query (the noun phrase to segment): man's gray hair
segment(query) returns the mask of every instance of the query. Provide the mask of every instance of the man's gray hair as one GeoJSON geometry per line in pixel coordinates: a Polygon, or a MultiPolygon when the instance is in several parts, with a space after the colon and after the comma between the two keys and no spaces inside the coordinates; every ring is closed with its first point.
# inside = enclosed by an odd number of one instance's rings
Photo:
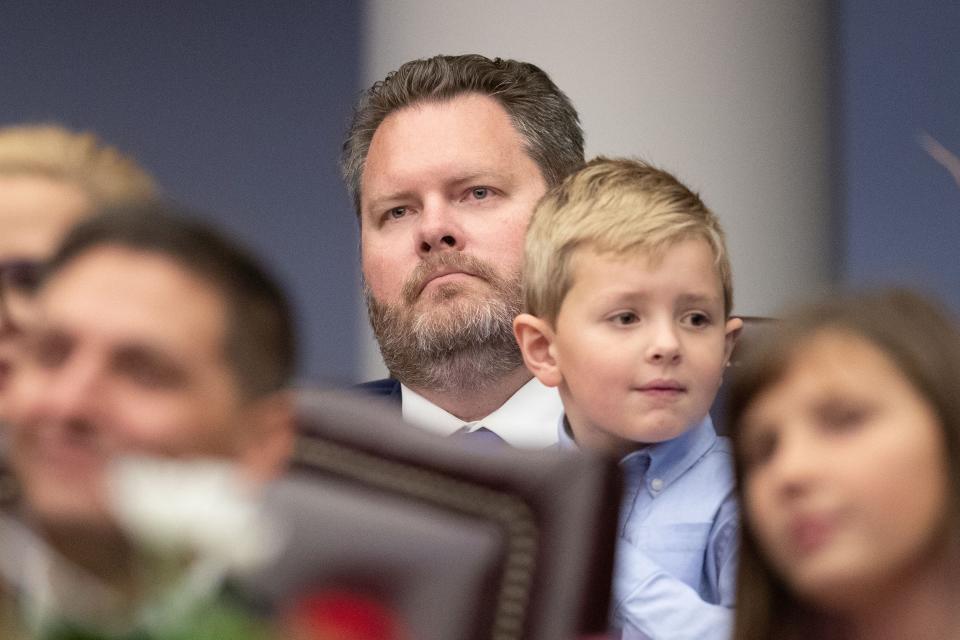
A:
{"type": "Polygon", "coordinates": [[[341,156],[341,170],[359,217],[361,183],[367,154],[375,131],[387,116],[402,108],[423,102],[448,100],[463,94],[474,93],[488,96],[496,100],[508,113],[514,126],[524,139],[527,153],[538,166],[548,187],[552,187],[584,164],[584,140],[577,114],[569,99],[540,68],[530,63],[498,58],[492,59],[476,54],[441,56],[407,62],[366,91],[357,104],[341,156]]]}

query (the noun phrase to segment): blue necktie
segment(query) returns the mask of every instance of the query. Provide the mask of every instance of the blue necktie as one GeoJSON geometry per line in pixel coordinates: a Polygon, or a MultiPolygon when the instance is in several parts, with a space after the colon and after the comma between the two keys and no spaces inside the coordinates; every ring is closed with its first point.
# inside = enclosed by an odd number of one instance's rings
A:
{"type": "Polygon", "coordinates": [[[451,437],[468,445],[480,449],[491,449],[506,445],[506,443],[502,438],[484,426],[469,432],[469,426],[465,426],[453,434],[451,437]]]}

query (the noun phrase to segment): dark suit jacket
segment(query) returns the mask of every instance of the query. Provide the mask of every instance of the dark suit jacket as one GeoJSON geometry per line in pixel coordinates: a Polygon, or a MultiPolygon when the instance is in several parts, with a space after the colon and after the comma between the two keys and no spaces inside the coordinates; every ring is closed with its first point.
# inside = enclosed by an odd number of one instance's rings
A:
{"type": "Polygon", "coordinates": [[[356,385],[353,389],[361,394],[379,397],[391,404],[394,404],[399,409],[401,405],[401,385],[398,380],[390,378],[370,381],[356,385]]]}

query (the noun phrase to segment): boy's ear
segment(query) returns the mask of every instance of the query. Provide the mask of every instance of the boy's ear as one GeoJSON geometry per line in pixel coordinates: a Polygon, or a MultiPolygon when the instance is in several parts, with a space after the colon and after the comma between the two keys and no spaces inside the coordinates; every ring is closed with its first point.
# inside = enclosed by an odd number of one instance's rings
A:
{"type": "Polygon", "coordinates": [[[554,333],[548,322],[542,319],[527,313],[517,315],[513,322],[514,334],[520,348],[526,367],[545,385],[551,387],[558,387],[563,380],[553,352],[554,333]]]}
{"type": "Polygon", "coordinates": [[[738,317],[732,317],[726,323],[725,330],[724,366],[728,365],[737,339],[738,339],[743,327],[743,320],[738,317]]]}

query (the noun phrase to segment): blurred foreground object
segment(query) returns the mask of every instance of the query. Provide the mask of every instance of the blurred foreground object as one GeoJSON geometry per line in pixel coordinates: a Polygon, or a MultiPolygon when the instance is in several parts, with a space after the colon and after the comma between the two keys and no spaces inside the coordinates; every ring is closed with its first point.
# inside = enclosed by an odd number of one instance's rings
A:
{"type": "Polygon", "coordinates": [[[294,600],[294,594],[342,589],[354,594],[363,594],[397,612],[415,640],[562,640],[606,628],[611,568],[618,501],[615,463],[602,458],[551,451],[523,452],[506,447],[477,451],[462,442],[432,436],[404,424],[365,397],[306,393],[299,405],[300,436],[289,475],[268,487],[264,502],[284,523],[288,542],[275,564],[244,582],[259,601],[276,608],[294,600]]]}
{"type": "Polygon", "coordinates": [[[227,574],[259,557],[260,540],[249,541],[255,514],[231,476],[238,475],[254,486],[280,474],[293,444],[293,403],[286,387],[296,354],[292,320],[284,293],[250,254],[188,213],[158,200],[105,210],[75,225],[47,265],[35,297],[37,317],[27,328],[22,353],[8,390],[7,462],[20,494],[6,512],[16,532],[0,540],[10,598],[31,637],[150,638],[259,637],[243,614],[220,588],[227,574]],[[214,457],[224,466],[203,467],[214,457]],[[110,501],[119,495],[126,512],[110,501]]]}
{"type": "Polygon", "coordinates": [[[0,528],[0,569],[8,596],[16,595],[16,609],[6,597],[0,616],[2,638],[81,638],[110,640],[133,638],[152,640],[196,640],[205,638],[315,640],[390,640],[571,639],[606,628],[617,501],[616,468],[611,460],[558,452],[522,452],[506,447],[476,451],[460,442],[431,436],[397,421],[390,413],[350,396],[307,394],[299,405],[301,433],[290,473],[261,488],[247,482],[234,466],[208,460],[177,461],[137,457],[124,458],[111,468],[111,506],[139,560],[136,614],[115,628],[107,608],[97,624],[57,625],[57,619],[74,620],[70,610],[75,604],[88,620],[96,599],[110,589],[72,565],[11,517],[0,528]],[[76,601],[47,598],[44,581],[35,582],[37,561],[56,567],[58,580],[69,580],[76,601]]]}
{"type": "Polygon", "coordinates": [[[0,637],[49,640],[71,639],[106,640],[195,640],[228,637],[234,640],[269,640],[285,636],[274,633],[265,620],[241,607],[231,596],[226,579],[268,559],[278,547],[278,532],[265,521],[254,488],[233,465],[213,460],[176,461],[139,456],[115,463],[110,479],[113,511],[125,535],[125,548],[116,551],[117,563],[124,562],[132,551],[136,568],[131,579],[120,585],[110,583],[69,560],[16,517],[0,514],[0,577],[2,581],[0,612],[0,637]],[[197,521],[198,506],[206,517],[197,521]]]}

